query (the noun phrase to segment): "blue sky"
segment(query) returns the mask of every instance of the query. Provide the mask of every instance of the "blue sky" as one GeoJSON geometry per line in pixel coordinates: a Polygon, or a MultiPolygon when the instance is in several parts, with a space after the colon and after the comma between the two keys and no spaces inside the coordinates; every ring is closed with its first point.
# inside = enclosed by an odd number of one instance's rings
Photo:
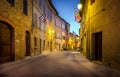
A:
{"type": "Polygon", "coordinates": [[[71,25],[70,30],[70,32],[74,31],[76,34],[80,34],[79,33],[80,24],[75,21],[74,14],[74,8],[77,8],[78,3],[79,5],[80,0],[51,0],[54,6],[59,14],[59,16],[65,20],[71,25]]]}

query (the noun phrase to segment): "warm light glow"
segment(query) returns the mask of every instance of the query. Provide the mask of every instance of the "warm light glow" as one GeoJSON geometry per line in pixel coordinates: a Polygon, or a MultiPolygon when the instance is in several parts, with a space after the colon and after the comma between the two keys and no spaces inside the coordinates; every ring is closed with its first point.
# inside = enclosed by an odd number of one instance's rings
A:
{"type": "Polygon", "coordinates": [[[76,37],[77,40],[79,40],[79,37],[76,37]]]}
{"type": "Polygon", "coordinates": [[[48,38],[52,40],[53,40],[55,33],[54,29],[52,27],[48,27],[48,38]]]}
{"type": "Polygon", "coordinates": [[[52,30],[52,33],[54,33],[54,30],[52,30]]]}
{"type": "Polygon", "coordinates": [[[51,34],[51,30],[49,28],[49,34],[51,34]]]}
{"type": "Polygon", "coordinates": [[[81,10],[82,6],[82,4],[78,4],[78,9],[81,10]]]}

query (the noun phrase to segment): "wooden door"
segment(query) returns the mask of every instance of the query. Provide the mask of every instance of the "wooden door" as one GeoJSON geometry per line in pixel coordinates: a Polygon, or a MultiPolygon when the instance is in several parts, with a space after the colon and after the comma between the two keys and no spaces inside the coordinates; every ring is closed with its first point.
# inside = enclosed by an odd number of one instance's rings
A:
{"type": "Polygon", "coordinates": [[[8,24],[1,22],[0,23],[0,63],[8,62],[12,60],[12,33],[11,29],[8,24]]]}
{"type": "Polygon", "coordinates": [[[30,56],[31,55],[30,50],[30,34],[27,30],[26,33],[26,56],[30,56]]]}

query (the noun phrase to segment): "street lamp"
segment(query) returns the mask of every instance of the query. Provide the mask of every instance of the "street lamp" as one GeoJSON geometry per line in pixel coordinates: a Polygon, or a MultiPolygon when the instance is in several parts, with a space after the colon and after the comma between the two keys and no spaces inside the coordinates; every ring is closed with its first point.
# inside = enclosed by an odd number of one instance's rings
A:
{"type": "Polygon", "coordinates": [[[81,10],[82,8],[82,4],[80,2],[78,5],[78,9],[81,10]]]}
{"type": "Polygon", "coordinates": [[[77,6],[79,10],[75,9],[74,8],[75,18],[75,22],[76,20],[79,24],[81,20],[80,11],[82,8],[82,4],[80,2],[77,6]]]}
{"type": "Polygon", "coordinates": [[[75,15],[75,22],[76,20],[79,24],[81,20],[80,11],[82,7],[82,4],[78,4],[78,9],[80,10],[74,9],[75,15]]]}

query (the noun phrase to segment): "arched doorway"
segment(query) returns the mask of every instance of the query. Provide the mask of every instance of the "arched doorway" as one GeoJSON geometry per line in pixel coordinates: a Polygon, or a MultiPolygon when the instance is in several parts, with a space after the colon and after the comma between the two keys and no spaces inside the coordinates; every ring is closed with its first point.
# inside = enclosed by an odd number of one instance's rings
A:
{"type": "Polygon", "coordinates": [[[30,50],[30,33],[27,31],[25,32],[26,36],[26,56],[30,56],[31,55],[30,50]]]}
{"type": "Polygon", "coordinates": [[[14,50],[14,31],[12,27],[7,23],[2,21],[0,21],[0,63],[5,63],[6,62],[13,61],[15,59],[14,50]]]}

